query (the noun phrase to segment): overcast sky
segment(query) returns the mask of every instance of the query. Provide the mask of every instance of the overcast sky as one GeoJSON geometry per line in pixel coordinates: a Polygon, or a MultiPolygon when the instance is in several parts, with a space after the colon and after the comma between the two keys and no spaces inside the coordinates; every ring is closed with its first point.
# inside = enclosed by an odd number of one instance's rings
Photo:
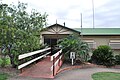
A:
{"type": "MultiPolygon", "coordinates": [[[[81,18],[80,13],[82,13],[83,20],[82,25],[83,23],[83,28],[92,28],[93,26],[92,22],[93,20],[93,13],[92,4],[92,0],[19,0],[21,2],[27,3],[28,5],[28,12],[31,9],[35,9],[40,12],[44,13],[45,12],[49,15],[48,18],[48,24],[51,25],[55,23],[57,18],[57,23],[62,24],[62,26],[65,21],[67,27],[74,28],[79,28],[81,24],[81,18]]],[[[95,18],[94,17],[95,28],[104,27],[104,28],[108,28],[115,27],[120,28],[120,0],[94,0],[94,10],[95,10],[94,14],[95,18]]],[[[18,0],[6,0],[2,0],[2,2],[9,4],[13,2],[15,4],[19,3],[18,2],[18,0]]]]}

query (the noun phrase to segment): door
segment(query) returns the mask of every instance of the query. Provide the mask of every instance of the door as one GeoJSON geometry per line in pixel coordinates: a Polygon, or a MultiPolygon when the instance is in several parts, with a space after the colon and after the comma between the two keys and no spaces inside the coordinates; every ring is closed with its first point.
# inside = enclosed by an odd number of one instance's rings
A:
{"type": "Polygon", "coordinates": [[[44,44],[48,44],[46,45],[53,47],[57,45],[57,39],[51,39],[53,38],[49,39],[51,38],[45,38],[44,40],[44,44]]]}

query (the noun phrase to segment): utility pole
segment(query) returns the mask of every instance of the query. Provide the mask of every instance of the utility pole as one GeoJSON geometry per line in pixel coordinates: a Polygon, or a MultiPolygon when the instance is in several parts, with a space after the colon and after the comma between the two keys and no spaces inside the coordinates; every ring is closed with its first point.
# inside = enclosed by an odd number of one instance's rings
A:
{"type": "Polygon", "coordinates": [[[82,12],[81,14],[81,30],[82,28],[82,12]]]}
{"type": "Polygon", "coordinates": [[[92,0],[92,4],[93,16],[93,28],[95,28],[94,17],[94,0],[92,0]]]}
{"type": "Polygon", "coordinates": [[[82,13],[80,14],[81,16],[81,41],[83,37],[82,25],[82,13]]]}

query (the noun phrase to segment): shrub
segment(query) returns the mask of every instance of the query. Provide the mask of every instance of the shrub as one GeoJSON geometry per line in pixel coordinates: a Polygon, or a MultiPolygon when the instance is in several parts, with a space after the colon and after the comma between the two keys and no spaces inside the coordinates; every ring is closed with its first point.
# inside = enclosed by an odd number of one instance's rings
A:
{"type": "Polygon", "coordinates": [[[92,62],[93,62],[100,65],[111,66],[115,65],[115,59],[114,58],[112,49],[108,46],[106,45],[102,45],[100,46],[95,50],[93,51],[93,55],[91,57],[92,62]]]}
{"type": "Polygon", "coordinates": [[[64,55],[65,59],[69,61],[70,59],[70,52],[75,52],[76,54],[76,59],[81,61],[82,62],[87,61],[89,59],[89,55],[90,49],[87,43],[82,41],[79,37],[78,35],[74,34],[68,36],[67,37],[62,39],[58,41],[58,46],[62,46],[61,47],[63,50],[64,55]]]}
{"type": "Polygon", "coordinates": [[[120,65],[120,54],[115,56],[115,60],[117,65],[120,65]]]}
{"type": "Polygon", "coordinates": [[[8,58],[0,58],[0,66],[2,67],[6,67],[4,66],[10,65],[10,59],[8,58]]]}

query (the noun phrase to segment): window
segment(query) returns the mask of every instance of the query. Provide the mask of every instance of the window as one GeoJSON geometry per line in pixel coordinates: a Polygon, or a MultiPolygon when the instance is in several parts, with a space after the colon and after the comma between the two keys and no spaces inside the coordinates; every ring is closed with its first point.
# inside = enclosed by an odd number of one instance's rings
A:
{"type": "Polygon", "coordinates": [[[115,40],[110,40],[109,45],[112,49],[120,49],[120,39],[115,39],[117,40],[113,39],[115,40]]]}
{"type": "Polygon", "coordinates": [[[86,39],[82,41],[89,43],[88,44],[91,49],[95,49],[96,47],[96,42],[94,40],[90,39],[86,39]]]}

